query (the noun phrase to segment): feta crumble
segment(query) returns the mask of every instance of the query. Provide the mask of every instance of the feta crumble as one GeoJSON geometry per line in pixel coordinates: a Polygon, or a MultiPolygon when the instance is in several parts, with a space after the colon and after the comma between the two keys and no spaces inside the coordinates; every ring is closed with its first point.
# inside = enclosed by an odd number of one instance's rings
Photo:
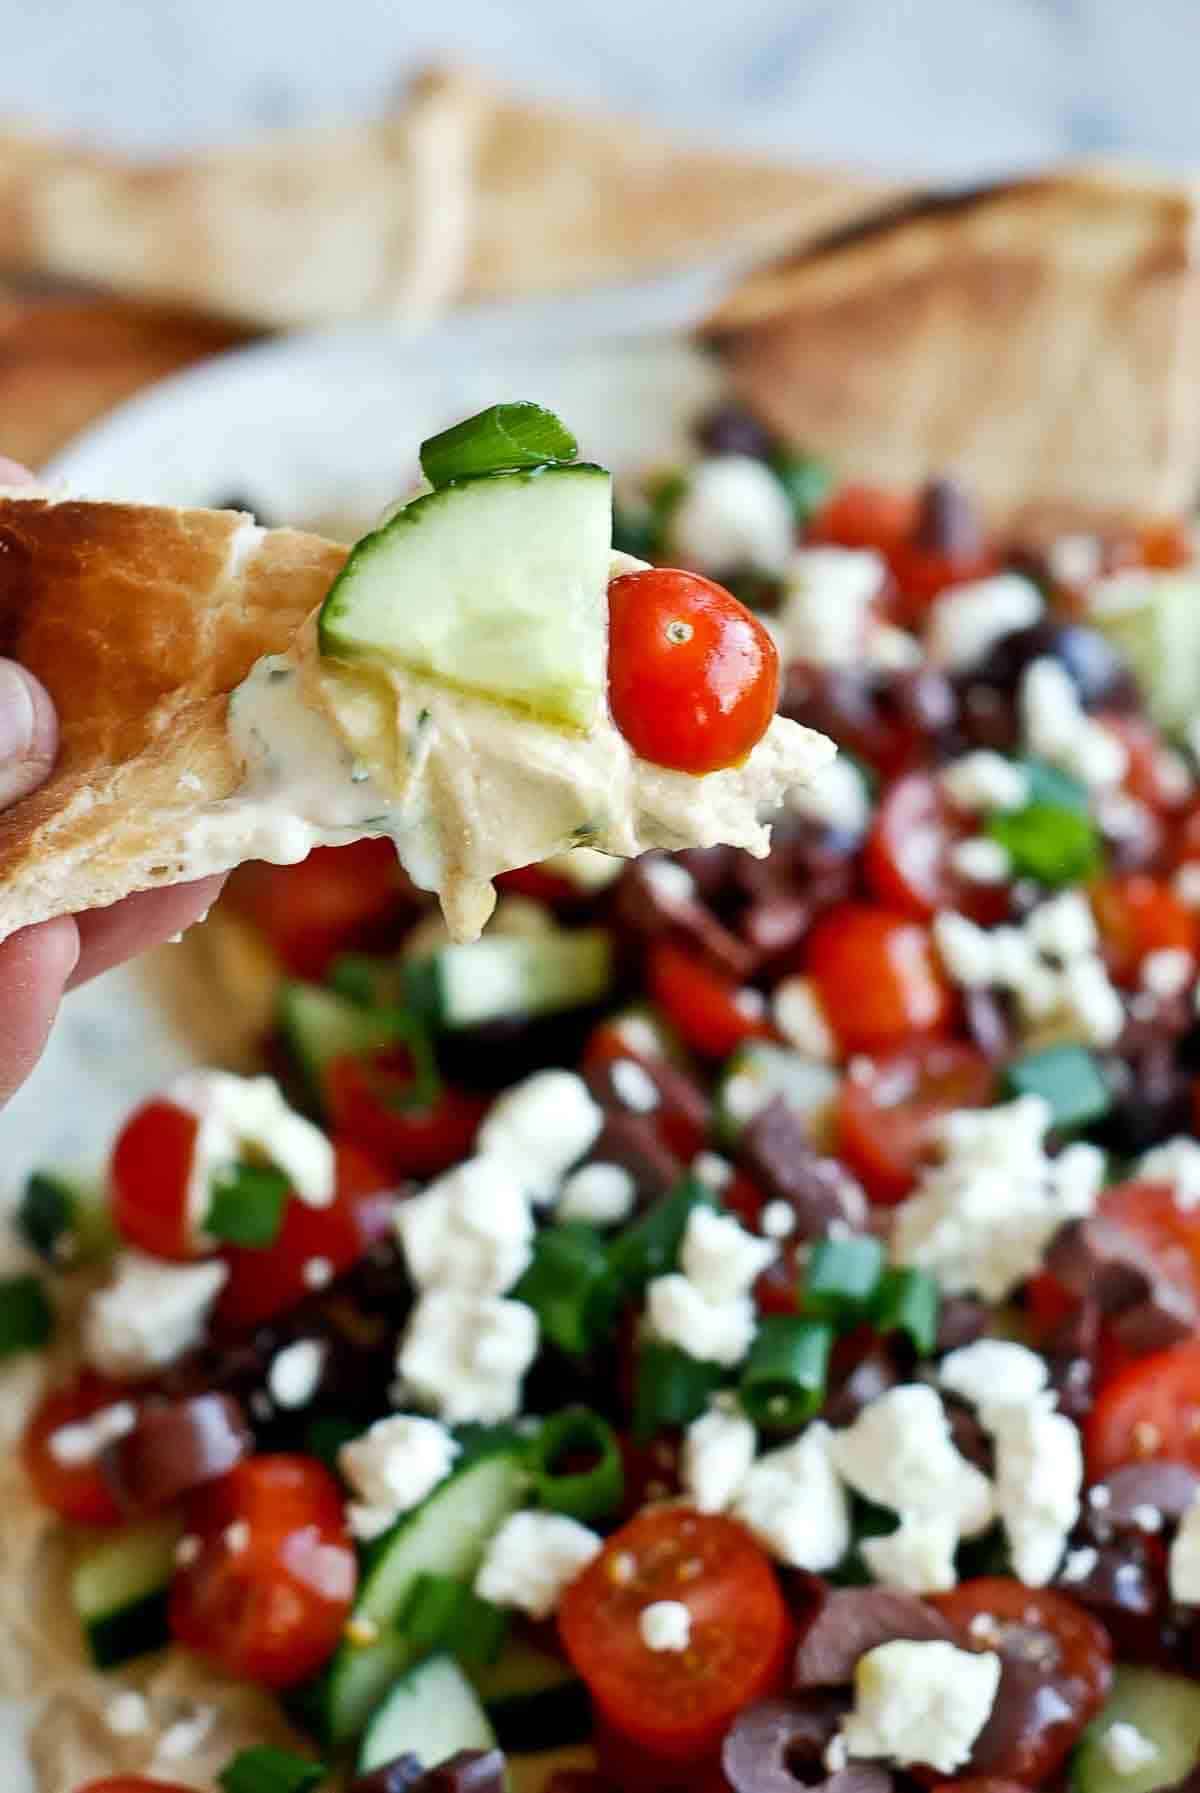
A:
{"type": "Polygon", "coordinates": [[[857,839],[866,834],[871,818],[871,802],[865,779],[853,761],[843,755],[816,770],[806,785],[796,787],[788,794],[787,805],[791,814],[857,839]]]}
{"type": "Polygon", "coordinates": [[[522,1302],[441,1289],[423,1294],[414,1309],[397,1353],[397,1371],[402,1384],[417,1403],[430,1409],[448,1424],[493,1423],[512,1418],[520,1409],[522,1380],[535,1358],[538,1342],[538,1322],[533,1310],[522,1302]]]}
{"type": "Polygon", "coordinates": [[[555,1217],[562,1222],[581,1222],[599,1227],[618,1226],[630,1217],[636,1204],[637,1190],[635,1179],[627,1168],[615,1163],[598,1161],[583,1166],[569,1175],[563,1183],[555,1209],[555,1217]]]}
{"type": "Polygon", "coordinates": [[[1174,1187],[1176,1205],[1185,1212],[1200,1206],[1200,1142],[1180,1134],[1150,1149],[1137,1160],[1135,1174],[1139,1180],[1167,1183],[1174,1187]]]}
{"type": "Polygon", "coordinates": [[[680,1470],[682,1487],[694,1507],[701,1513],[715,1513],[727,1510],[741,1491],[754,1461],[756,1446],[756,1428],[735,1404],[715,1401],[704,1414],[687,1427],[681,1453],[680,1470]]]}
{"type": "Polygon", "coordinates": [[[479,1154],[504,1159],[536,1203],[550,1202],[566,1172],[591,1148],[600,1132],[604,1116],[580,1075],[562,1068],[538,1071],[497,1098],[478,1132],[477,1147],[479,1154]]]}
{"type": "Polygon", "coordinates": [[[322,1130],[287,1104],[276,1081],[268,1076],[242,1077],[223,1071],[206,1069],[186,1072],[168,1087],[168,1099],[199,1118],[188,1183],[187,1212],[195,1230],[201,1232],[211,1204],[213,1177],[246,1159],[265,1161],[285,1175],[296,1198],[313,1206],[327,1206],[334,1199],[336,1176],[333,1146],[322,1130]]]}
{"type": "Polygon", "coordinates": [[[272,1360],[267,1375],[267,1389],[276,1406],[285,1410],[300,1409],[309,1403],[319,1385],[327,1354],[327,1347],[316,1339],[299,1339],[279,1351],[272,1360]]]}
{"type": "Polygon", "coordinates": [[[834,1456],[834,1436],[824,1423],[816,1420],[793,1442],[761,1455],[747,1474],[731,1510],[775,1558],[787,1565],[820,1573],[834,1568],[848,1552],[852,1536],[848,1498],[838,1474],[834,1456]]]}
{"type": "Polygon", "coordinates": [[[690,1645],[692,1618],[689,1608],[680,1601],[665,1600],[648,1604],[639,1615],[639,1631],[645,1645],[651,1651],[657,1653],[686,1651],[690,1645]]]}
{"type": "Polygon", "coordinates": [[[860,1553],[873,1579],[883,1585],[919,1594],[949,1591],[957,1584],[955,1555],[959,1539],[958,1527],[952,1519],[904,1517],[895,1532],[861,1542],[860,1553]]]}
{"type": "Polygon", "coordinates": [[[1024,807],[1029,798],[1029,776],[1025,768],[993,751],[979,748],[949,763],[941,773],[941,789],[956,807],[971,813],[1015,810],[1024,807]]]}
{"type": "Polygon", "coordinates": [[[850,1427],[833,1435],[831,1450],[834,1467],[858,1494],[907,1518],[943,1520],[955,1526],[960,1536],[971,1537],[986,1529],[993,1516],[992,1493],[987,1478],[956,1449],[942,1402],[935,1389],[923,1384],[908,1384],[888,1391],[866,1406],[850,1427]]]}
{"type": "Polygon", "coordinates": [[[497,1605],[515,1607],[537,1620],[546,1620],[555,1612],[565,1591],[601,1550],[604,1541],[594,1532],[565,1515],[537,1512],[520,1512],[506,1520],[489,1544],[473,1585],[478,1596],[497,1605]]]}
{"type": "Polygon", "coordinates": [[[436,1420],[395,1414],[375,1422],[359,1437],[343,1445],[338,1455],[339,1469],[356,1497],[346,1508],[351,1533],[364,1541],[381,1535],[401,1514],[419,1505],[448,1475],[461,1448],[446,1428],[436,1420]]]}
{"type": "Polygon", "coordinates": [[[991,578],[957,585],[938,597],[929,610],[925,636],[926,651],[933,664],[951,672],[967,671],[979,664],[1000,640],[1041,620],[1045,604],[1035,584],[1017,574],[1001,574],[991,578]]]}
{"type": "Polygon", "coordinates": [[[992,1710],[999,1685],[1001,1664],[994,1651],[968,1652],[946,1641],[890,1641],[864,1653],[854,1672],[854,1707],[844,1720],[841,1733],[851,1757],[888,1759],[900,1767],[923,1764],[946,1776],[963,1767],[992,1710]]]}
{"type": "Polygon", "coordinates": [[[944,1389],[980,1409],[992,1403],[1009,1401],[1024,1402],[1039,1394],[1046,1386],[1048,1373],[1045,1361],[1038,1353],[1016,1342],[999,1339],[984,1338],[946,1354],[939,1367],[938,1380],[944,1389]]]}
{"type": "Polygon", "coordinates": [[[886,582],[887,570],[883,557],[873,550],[852,550],[833,547],[813,547],[799,550],[790,558],[778,617],[784,662],[801,661],[823,665],[851,665],[863,659],[874,606],[886,582]]]}
{"type": "Polygon", "coordinates": [[[1067,1416],[1054,1410],[1053,1396],[1041,1395],[1031,1400],[988,1404],[980,1415],[995,1444],[995,1502],[1008,1539],[1014,1572],[1027,1586],[1044,1586],[1052,1579],[1064,1555],[1068,1538],[1079,1516],[1083,1471],[1081,1442],[1077,1428],[1067,1416]]]}
{"type": "Polygon", "coordinates": [[[173,1363],[202,1342],[211,1310],[229,1275],[227,1266],[219,1262],[168,1264],[131,1250],[117,1256],[109,1283],[89,1296],[83,1312],[82,1343],[85,1360],[104,1375],[132,1380],[173,1363]]]}
{"type": "Polygon", "coordinates": [[[431,1183],[423,1192],[397,1204],[393,1222],[411,1277],[419,1290],[444,1287],[482,1295],[502,1295],[519,1279],[531,1260],[534,1224],[528,1198],[515,1166],[503,1157],[483,1155],[466,1160],[431,1183]]]}
{"type": "Polygon", "coordinates": [[[787,1043],[808,1057],[824,1062],[835,1062],[838,1056],[837,1041],[821,1003],[812,979],[797,975],[784,978],[776,987],[772,996],[772,1011],[776,1026],[787,1043]]]}
{"type": "Polygon", "coordinates": [[[734,454],[704,458],[690,471],[685,489],[666,524],[669,549],[684,564],[712,576],[728,575],[732,571],[749,570],[773,577],[783,573],[792,554],[795,528],[791,505],[779,479],[762,462],[749,456],[734,454]]]}
{"type": "Polygon", "coordinates": [[[1116,735],[1085,713],[1074,682],[1060,661],[1046,657],[1034,661],[1023,674],[1018,696],[1024,739],[1030,752],[1083,782],[1090,789],[1100,791],[1119,785],[1127,770],[1128,752],[1116,735]]]}
{"type": "Polygon", "coordinates": [[[1200,1605],[1200,1498],[1197,1498],[1183,1515],[1168,1554],[1168,1586],[1172,1601],[1186,1605],[1200,1605]]]}

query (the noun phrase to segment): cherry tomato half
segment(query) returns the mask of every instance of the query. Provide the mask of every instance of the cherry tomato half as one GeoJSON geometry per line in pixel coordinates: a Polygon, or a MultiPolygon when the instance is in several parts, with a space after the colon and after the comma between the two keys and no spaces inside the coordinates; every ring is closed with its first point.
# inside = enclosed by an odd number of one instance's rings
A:
{"type": "Polygon", "coordinates": [[[947,1594],[931,1596],[929,1601],[957,1628],[961,1648],[995,1651],[1001,1658],[1002,1679],[993,1714],[975,1742],[968,1765],[969,1777],[992,1777],[1036,1787],[1057,1769],[1107,1695],[1112,1680],[1111,1649],[1104,1627],[1068,1597],[1050,1589],[1030,1588],[1008,1577],[988,1577],[966,1582],[947,1594]]]}
{"type": "Polygon", "coordinates": [[[78,1789],[78,1793],[191,1793],[193,1791],[179,1784],[137,1775],[114,1777],[90,1782],[78,1789]]]}
{"type": "Polygon", "coordinates": [[[355,1593],[357,1559],[344,1525],[342,1496],[332,1476],[315,1459],[281,1454],[251,1457],[193,1498],[186,1523],[201,1545],[194,1559],[177,1569],[170,1591],[169,1620],[172,1635],[234,1677],[276,1689],[294,1684],[315,1672],[336,1648],[355,1593]]]}
{"type": "Polygon", "coordinates": [[[412,900],[412,890],[399,865],[393,843],[385,839],[364,839],[343,847],[315,849],[298,865],[277,866],[256,862],[240,869],[231,887],[231,904],[255,925],[292,976],[319,980],[338,953],[383,944],[390,924],[403,916],[412,900]]]}
{"type": "Polygon", "coordinates": [[[602,1718],[620,1736],[659,1758],[690,1762],[714,1749],[733,1718],[745,1705],[776,1689],[783,1673],[792,1631],[771,1562],[741,1527],[726,1517],[700,1515],[679,1507],[642,1512],[608,1539],[602,1551],[566,1592],[558,1619],[566,1653],[586,1684],[602,1718]],[[650,1651],[641,1633],[640,1616],[647,1603],[669,1599],[687,1604],[691,1615],[691,1639],[686,1651],[650,1651]]]}
{"type": "Polygon", "coordinates": [[[955,554],[934,551],[923,547],[908,539],[891,548],[888,556],[902,599],[902,617],[916,622],[939,595],[955,586],[983,578],[994,572],[998,563],[994,552],[983,546],[975,553],[955,554]]]}
{"type": "Polygon", "coordinates": [[[1200,1339],[1191,1339],[1170,1348],[1135,1360],[1103,1386],[1084,1424],[1084,1441],[1089,1473],[1094,1479],[1123,1464],[1157,1458],[1179,1460],[1200,1469],[1200,1339]]]}
{"type": "Polygon", "coordinates": [[[609,584],[609,698],[614,722],[640,758],[698,776],[742,762],[766,731],[777,707],[780,664],[775,644],[761,622],[722,586],[692,573],[674,569],[654,569],[619,576],[609,584]]]}
{"type": "Polygon", "coordinates": [[[886,1049],[916,1035],[937,1035],[948,1030],[954,1011],[954,995],[938,964],[928,929],[908,917],[873,905],[846,903],[817,921],[805,945],[804,968],[817,984],[821,1004],[844,1050],[851,1053],[886,1049]]]}
{"type": "Polygon", "coordinates": [[[868,883],[879,900],[893,909],[925,921],[947,907],[967,914],[984,926],[1002,920],[1008,909],[1006,886],[976,883],[956,872],[951,860],[952,847],[976,831],[968,819],[956,813],[933,777],[918,771],[899,778],[887,789],[876,812],[864,849],[863,869],[868,883]]]}
{"type": "Polygon", "coordinates": [[[76,1380],[45,1395],[32,1412],[26,1426],[21,1447],[24,1466],[40,1504],[67,1520],[80,1525],[102,1527],[120,1524],[123,1516],[95,1459],[79,1462],[63,1461],[53,1448],[54,1435],[65,1427],[85,1421],[103,1409],[128,1399],[128,1390],[85,1371],[76,1380]]]}
{"type": "Polygon", "coordinates": [[[724,1058],[746,1039],[773,1035],[755,991],[743,991],[735,981],[710,968],[702,959],[668,941],[653,942],[647,955],[646,982],[652,1000],[690,1048],[710,1058],[724,1058]]]}
{"type": "Polygon", "coordinates": [[[952,1110],[985,1106],[995,1097],[996,1073],[983,1054],[969,1045],[946,1041],[927,1041],[900,1048],[859,1066],[842,1080],[835,1112],[835,1133],[839,1154],[860,1179],[873,1202],[891,1205],[909,1194],[925,1161],[938,1123],[952,1110]]]}
{"type": "Polygon", "coordinates": [[[113,1222],[123,1241],[153,1256],[180,1262],[203,1254],[188,1209],[188,1188],[199,1121],[196,1115],[166,1099],[154,1099],[136,1110],[126,1123],[115,1144],[110,1167],[110,1200],[113,1222]]]}
{"type": "Polygon", "coordinates": [[[917,502],[914,496],[860,483],[848,483],[839,487],[824,506],[811,518],[806,534],[806,540],[849,548],[873,548],[888,554],[909,536],[916,516],[917,502]]]}
{"type": "Polygon", "coordinates": [[[389,1226],[391,1202],[375,1199],[394,1189],[396,1181],[357,1148],[343,1142],[336,1142],[336,1192],[334,1202],[318,1208],[294,1198],[288,1201],[279,1233],[272,1245],[260,1249],[229,1247],[224,1254],[230,1273],[214,1311],[214,1325],[225,1334],[254,1327],[295,1305],[314,1289],[351,1267],[389,1226]]]}
{"type": "Polygon", "coordinates": [[[468,1156],[487,1105],[486,1100],[444,1085],[431,1103],[413,1103],[414,1087],[411,1061],[402,1050],[371,1055],[338,1057],[330,1063],[323,1079],[331,1129],[349,1141],[362,1146],[397,1177],[433,1177],[468,1156]]]}
{"type": "Polygon", "coordinates": [[[1135,985],[1142,962],[1151,952],[1179,947],[1195,955],[1197,944],[1197,919],[1167,883],[1143,873],[1129,873],[1097,882],[1090,893],[1106,961],[1116,982],[1135,985]]]}

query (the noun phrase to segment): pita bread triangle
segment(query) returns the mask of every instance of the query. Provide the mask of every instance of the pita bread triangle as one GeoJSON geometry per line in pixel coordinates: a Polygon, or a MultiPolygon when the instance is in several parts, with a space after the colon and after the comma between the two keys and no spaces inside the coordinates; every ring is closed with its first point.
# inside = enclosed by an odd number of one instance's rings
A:
{"type": "Polygon", "coordinates": [[[737,286],[704,328],[744,400],[785,437],[828,455],[844,476],[909,487],[936,473],[951,473],[979,495],[997,523],[1021,528],[1096,523],[1182,511],[1200,490],[1200,323],[1195,192],[1190,186],[1093,170],[1062,173],[899,207],[766,267],[737,286]]]}

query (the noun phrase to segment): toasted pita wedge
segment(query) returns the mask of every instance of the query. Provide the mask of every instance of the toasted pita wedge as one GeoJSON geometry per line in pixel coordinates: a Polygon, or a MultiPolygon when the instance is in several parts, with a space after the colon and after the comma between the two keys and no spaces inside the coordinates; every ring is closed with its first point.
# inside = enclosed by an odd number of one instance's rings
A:
{"type": "Polygon", "coordinates": [[[1200,323],[1195,192],[1186,185],[1118,177],[1098,171],[1060,174],[899,209],[764,270],[738,287],[706,326],[741,394],[774,428],[829,455],[846,475],[908,486],[936,472],[954,473],[980,495],[998,523],[1027,528],[1048,520],[1089,523],[1178,511],[1193,502],[1200,482],[1200,323]]]}

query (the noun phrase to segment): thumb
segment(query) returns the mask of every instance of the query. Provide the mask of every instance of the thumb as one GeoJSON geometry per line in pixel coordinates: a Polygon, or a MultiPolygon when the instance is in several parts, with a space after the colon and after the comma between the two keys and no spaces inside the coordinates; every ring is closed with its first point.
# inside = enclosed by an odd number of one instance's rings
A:
{"type": "Polygon", "coordinates": [[[46,779],[53,765],[58,745],[57,721],[51,700],[42,685],[22,667],[13,661],[0,659],[0,809],[30,794],[46,779]]]}

